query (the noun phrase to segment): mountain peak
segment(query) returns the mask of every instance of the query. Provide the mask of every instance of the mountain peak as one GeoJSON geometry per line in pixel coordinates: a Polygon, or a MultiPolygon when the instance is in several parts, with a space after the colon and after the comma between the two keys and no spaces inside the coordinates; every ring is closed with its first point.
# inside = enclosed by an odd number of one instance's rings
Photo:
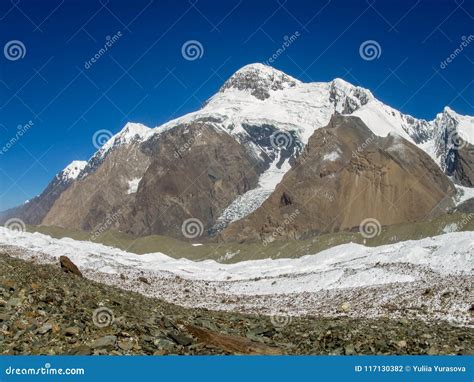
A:
{"type": "Polygon", "coordinates": [[[443,109],[443,113],[451,116],[457,116],[458,114],[452,109],[448,106],[445,106],[443,109]]]}
{"type": "Polygon", "coordinates": [[[331,86],[338,89],[342,90],[344,93],[349,94],[353,93],[360,94],[365,94],[365,95],[368,100],[373,99],[374,99],[374,97],[371,91],[365,88],[358,86],[354,85],[351,83],[341,78],[336,78],[330,82],[331,86]]]}
{"type": "Polygon", "coordinates": [[[116,136],[116,137],[120,137],[123,139],[127,140],[135,138],[137,135],[141,137],[143,137],[147,135],[151,130],[151,128],[139,123],[128,122],[123,128],[116,136]]]}
{"type": "Polygon", "coordinates": [[[242,67],[235,72],[234,75],[239,73],[254,72],[259,72],[263,74],[273,74],[286,75],[285,73],[279,70],[278,70],[271,66],[261,63],[256,62],[258,63],[254,63],[248,64],[242,67]]]}
{"type": "Polygon", "coordinates": [[[102,156],[111,148],[116,145],[127,144],[135,140],[143,140],[154,130],[144,125],[139,123],[128,122],[118,133],[113,136],[101,147],[100,152],[102,156]]]}
{"type": "Polygon", "coordinates": [[[252,95],[258,99],[263,100],[270,97],[270,92],[281,90],[296,86],[302,82],[270,66],[259,63],[253,63],[243,67],[234,73],[224,84],[220,90],[221,93],[230,90],[248,91],[252,95]]]}
{"type": "Polygon", "coordinates": [[[60,172],[60,173],[56,176],[62,180],[75,180],[79,175],[82,170],[86,167],[87,163],[87,161],[74,160],[60,172]]]}

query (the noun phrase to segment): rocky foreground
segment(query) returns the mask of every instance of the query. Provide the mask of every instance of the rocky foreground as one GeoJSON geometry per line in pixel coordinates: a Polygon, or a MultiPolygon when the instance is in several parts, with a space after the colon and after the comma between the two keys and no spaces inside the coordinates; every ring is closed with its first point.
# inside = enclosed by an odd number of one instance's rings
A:
{"type": "Polygon", "coordinates": [[[154,355],[177,354],[402,354],[474,354],[474,329],[466,327],[456,327],[444,322],[426,322],[404,319],[393,320],[384,318],[372,319],[297,317],[272,317],[184,308],[156,299],[94,282],[71,273],[64,272],[59,265],[40,265],[11,257],[6,252],[0,253],[0,354],[117,354],[141,354],[154,355]]]}

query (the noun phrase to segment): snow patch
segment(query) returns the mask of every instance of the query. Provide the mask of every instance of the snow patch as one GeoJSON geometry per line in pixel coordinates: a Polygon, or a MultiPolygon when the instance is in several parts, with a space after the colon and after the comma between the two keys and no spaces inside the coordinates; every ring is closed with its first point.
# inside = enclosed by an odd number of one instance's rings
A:
{"type": "Polygon", "coordinates": [[[99,158],[103,158],[109,151],[111,149],[116,146],[128,144],[134,141],[142,141],[146,140],[149,136],[153,134],[153,129],[150,128],[142,124],[129,122],[124,127],[120,132],[110,138],[99,150],[94,156],[94,158],[97,154],[99,158]]]}
{"type": "Polygon", "coordinates": [[[128,189],[127,194],[131,194],[136,193],[140,182],[142,178],[134,178],[128,182],[128,189]]]}
{"type": "Polygon", "coordinates": [[[278,169],[277,165],[280,161],[281,155],[279,151],[277,158],[273,161],[268,169],[264,173],[260,175],[258,185],[255,189],[250,190],[236,198],[223,212],[219,217],[214,227],[216,230],[220,230],[232,222],[236,221],[246,216],[259,208],[275,189],[276,187],[281,181],[284,175],[288,172],[291,167],[287,159],[278,169]]]}
{"type": "Polygon", "coordinates": [[[322,159],[324,160],[322,161],[335,161],[341,157],[340,155],[340,151],[336,150],[336,151],[331,152],[324,155],[322,159]]]}
{"type": "Polygon", "coordinates": [[[456,206],[470,199],[474,198],[474,188],[466,187],[457,185],[455,186],[457,191],[455,198],[456,204],[456,206]]]}

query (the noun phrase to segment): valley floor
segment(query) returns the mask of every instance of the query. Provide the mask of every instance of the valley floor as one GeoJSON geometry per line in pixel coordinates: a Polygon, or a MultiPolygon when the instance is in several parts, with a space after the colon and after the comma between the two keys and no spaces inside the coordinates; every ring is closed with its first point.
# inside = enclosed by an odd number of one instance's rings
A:
{"type": "Polygon", "coordinates": [[[25,254],[25,249],[9,247],[0,250],[0,353],[7,354],[259,354],[473,354],[474,346],[473,328],[454,326],[444,321],[426,322],[417,319],[367,318],[350,318],[346,313],[336,318],[312,317],[272,317],[210,310],[199,308],[185,308],[133,292],[123,290],[63,272],[57,264],[38,264],[18,258],[36,256],[31,253],[25,254]]]}
{"type": "Polygon", "coordinates": [[[447,321],[455,325],[473,327],[474,232],[455,232],[415,241],[408,241],[377,247],[367,247],[353,243],[337,246],[315,254],[293,259],[271,259],[247,261],[231,264],[222,264],[212,260],[198,262],[185,259],[174,259],[161,253],[138,255],[99,244],[65,238],[57,239],[38,233],[15,232],[0,228],[0,247],[23,259],[37,263],[57,265],[59,256],[66,255],[77,265],[86,278],[186,307],[268,315],[285,322],[295,316],[304,316],[368,318],[419,319],[428,322],[439,320],[447,321]]]}

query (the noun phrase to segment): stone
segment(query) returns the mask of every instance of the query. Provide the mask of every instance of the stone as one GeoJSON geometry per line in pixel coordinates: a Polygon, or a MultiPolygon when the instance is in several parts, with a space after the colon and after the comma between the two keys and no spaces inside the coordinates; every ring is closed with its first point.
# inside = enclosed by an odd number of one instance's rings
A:
{"type": "Polygon", "coordinates": [[[125,339],[118,341],[118,347],[123,350],[125,351],[129,351],[133,349],[134,345],[134,343],[132,339],[125,339]]]}
{"type": "Polygon", "coordinates": [[[160,350],[164,350],[168,352],[172,352],[176,350],[176,347],[174,343],[168,340],[164,339],[157,339],[154,341],[154,345],[157,346],[160,350]]]}
{"type": "Polygon", "coordinates": [[[407,346],[407,342],[405,340],[401,340],[397,342],[397,346],[400,348],[406,348],[407,346]]]}
{"type": "Polygon", "coordinates": [[[10,279],[6,279],[6,280],[1,281],[1,285],[6,289],[10,291],[14,291],[16,288],[16,286],[14,280],[10,279]]]}
{"type": "Polygon", "coordinates": [[[147,278],[146,278],[142,276],[141,275],[138,279],[139,281],[144,283],[146,284],[150,284],[150,283],[147,278]]]}
{"type": "Polygon", "coordinates": [[[51,331],[53,327],[52,324],[48,323],[45,324],[39,328],[38,327],[37,333],[42,335],[47,333],[47,332],[51,331]]]}
{"type": "Polygon", "coordinates": [[[352,355],[356,353],[355,349],[353,344],[347,344],[344,349],[346,355],[352,355]]]}
{"type": "Polygon", "coordinates": [[[18,298],[12,298],[8,301],[7,305],[11,307],[16,307],[22,304],[22,299],[18,298]]]}
{"type": "Polygon", "coordinates": [[[76,347],[71,351],[72,356],[73,355],[89,355],[93,352],[92,351],[90,347],[86,345],[80,345],[76,347]]]}
{"type": "Polygon", "coordinates": [[[80,328],[75,326],[73,327],[69,327],[65,329],[65,335],[68,336],[75,336],[79,334],[80,330],[80,328]]]}
{"type": "Polygon", "coordinates": [[[76,265],[66,256],[60,256],[59,260],[61,268],[65,271],[65,272],[74,274],[80,277],[84,277],[76,265]]]}
{"type": "Polygon", "coordinates": [[[104,336],[97,339],[91,344],[91,348],[94,349],[112,349],[114,346],[117,339],[117,337],[113,335],[107,335],[109,336],[104,336]]]}
{"type": "Polygon", "coordinates": [[[188,346],[193,343],[193,339],[180,333],[174,333],[172,332],[168,335],[178,344],[184,346],[188,346]]]}
{"type": "Polygon", "coordinates": [[[427,354],[430,355],[435,355],[439,354],[439,351],[436,346],[432,346],[428,349],[427,354]]]}
{"type": "Polygon", "coordinates": [[[340,309],[345,312],[348,312],[351,308],[351,307],[350,303],[346,302],[345,302],[341,304],[340,309]]]}

